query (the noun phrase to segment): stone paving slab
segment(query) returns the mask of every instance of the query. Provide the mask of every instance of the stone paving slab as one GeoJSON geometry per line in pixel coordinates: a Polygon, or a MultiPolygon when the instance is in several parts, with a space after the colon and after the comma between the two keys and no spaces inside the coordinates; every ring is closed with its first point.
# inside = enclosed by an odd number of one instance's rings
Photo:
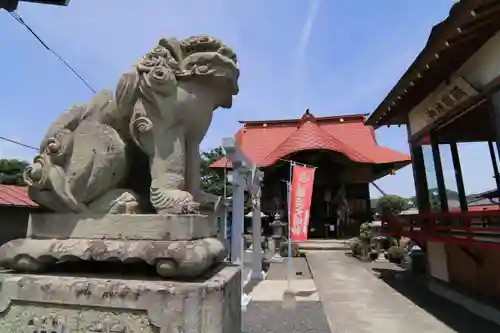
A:
{"type": "MultiPolygon", "coordinates": [[[[309,267],[305,258],[303,257],[296,257],[292,259],[293,275],[293,279],[312,279],[312,276],[310,272],[309,267]]],[[[287,262],[286,257],[283,262],[275,262],[271,263],[266,279],[269,280],[287,280],[287,262]]]]}
{"type": "Polygon", "coordinates": [[[340,251],[330,252],[309,252],[306,256],[319,293],[320,298],[330,325],[336,333],[371,333],[375,332],[394,333],[453,333],[479,333],[500,332],[500,328],[493,323],[481,319],[459,306],[434,295],[424,288],[413,285],[414,293],[426,302],[418,302],[408,295],[404,295],[391,287],[371,271],[370,267],[354,258],[348,257],[340,251]]]}
{"type": "Polygon", "coordinates": [[[243,315],[243,333],[332,333],[329,327],[321,302],[316,301],[312,302],[297,302],[296,307],[292,309],[283,309],[281,302],[276,301],[270,302],[260,302],[252,301],[247,310],[243,315]]]}
{"type": "Polygon", "coordinates": [[[313,250],[314,251],[318,251],[347,250],[349,249],[348,240],[328,239],[314,239],[301,242],[298,243],[298,247],[301,252],[313,250]]]}
{"type": "MultiPolygon", "coordinates": [[[[288,287],[287,281],[283,280],[264,280],[255,286],[250,294],[252,298],[252,302],[267,301],[267,302],[274,301],[280,302],[283,298],[283,294],[288,287]]],[[[295,295],[297,302],[310,301],[319,301],[319,297],[317,291],[314,280],[310,279],[309,280],[302,279],[298,280],[292,280],[291,287],[295,295]]]]}

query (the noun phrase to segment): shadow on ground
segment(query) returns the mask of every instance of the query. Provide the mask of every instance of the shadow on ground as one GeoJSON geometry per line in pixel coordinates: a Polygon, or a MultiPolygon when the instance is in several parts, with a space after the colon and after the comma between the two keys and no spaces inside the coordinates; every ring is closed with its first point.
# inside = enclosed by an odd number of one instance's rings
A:
{"type": "Polygon", "coordinates": [[[487,333],[500,331],[500,326],[490,321],[481,318],[473,314],[463,307],[439,296],[429,291],[426,284],[425,276],[415,276],[410,272],[397,269],[381,268],[371,268],[374,272],[378,273],[380,278],[391,287],[398,292],[454,330],[458,333],[487,333]]]}

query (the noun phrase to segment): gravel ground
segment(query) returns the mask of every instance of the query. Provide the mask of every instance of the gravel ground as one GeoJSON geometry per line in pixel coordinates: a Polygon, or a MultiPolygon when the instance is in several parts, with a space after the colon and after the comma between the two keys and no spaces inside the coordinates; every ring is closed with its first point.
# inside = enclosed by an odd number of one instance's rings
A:
{"type": "Polygon", "coordinates": [[[251,302],[247,310],[243,315],[243,332],[248,333],[332,333],[329,327],[321,302],[298,302],[295,308],[291,309],[283,309],[281,302],[251,302]]]}

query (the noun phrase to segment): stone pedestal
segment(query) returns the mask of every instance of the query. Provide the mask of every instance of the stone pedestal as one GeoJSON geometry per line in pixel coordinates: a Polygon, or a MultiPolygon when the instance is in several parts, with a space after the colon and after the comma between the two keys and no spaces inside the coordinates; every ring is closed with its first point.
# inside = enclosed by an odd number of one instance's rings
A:
{"type": "Polygon", "coordinates": [[[127,263],[141,261],[156,267],[157,272],[161,277],[176,278],[193,278],[201,275],[223,261],[227,254],[225,245],[217,236],[217,219],[204,215],[101,215],[57,214],[33,214],[30,219],[27,238],[10,241],[0,246],[0,266],[10,268],[18,272],[38,273],[43,272],[50,272],[52,267],[58,263],[71,261],[104,262],[109,261],[127,263]]]}
{"type": "Polygon", "coordinates": [[[240,332],[241,323],[241,272],[239,267],[221,264],[211,277],[194,282],[177,282],[157,280],[132,280],[106,276],[81,277],[68,275],[62,276],[48,275],[0,274],[0,332],[6,333],[44,332],[57,333],[75,332],[130,333],[140,332],[149,333],[177,333],[181,332],[228,333],[240,332]]]}

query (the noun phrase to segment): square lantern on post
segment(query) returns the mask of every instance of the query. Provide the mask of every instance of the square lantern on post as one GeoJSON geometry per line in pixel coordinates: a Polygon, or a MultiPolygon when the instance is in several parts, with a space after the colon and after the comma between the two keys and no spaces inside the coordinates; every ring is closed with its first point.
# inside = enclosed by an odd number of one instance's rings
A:
{"type": "Polygon", "coordinates": [[[234,180],[234,171],[230,170],[232,171],[228,171],[227,174],[227,182],[231,184],[233,184],[234,180]]]}

